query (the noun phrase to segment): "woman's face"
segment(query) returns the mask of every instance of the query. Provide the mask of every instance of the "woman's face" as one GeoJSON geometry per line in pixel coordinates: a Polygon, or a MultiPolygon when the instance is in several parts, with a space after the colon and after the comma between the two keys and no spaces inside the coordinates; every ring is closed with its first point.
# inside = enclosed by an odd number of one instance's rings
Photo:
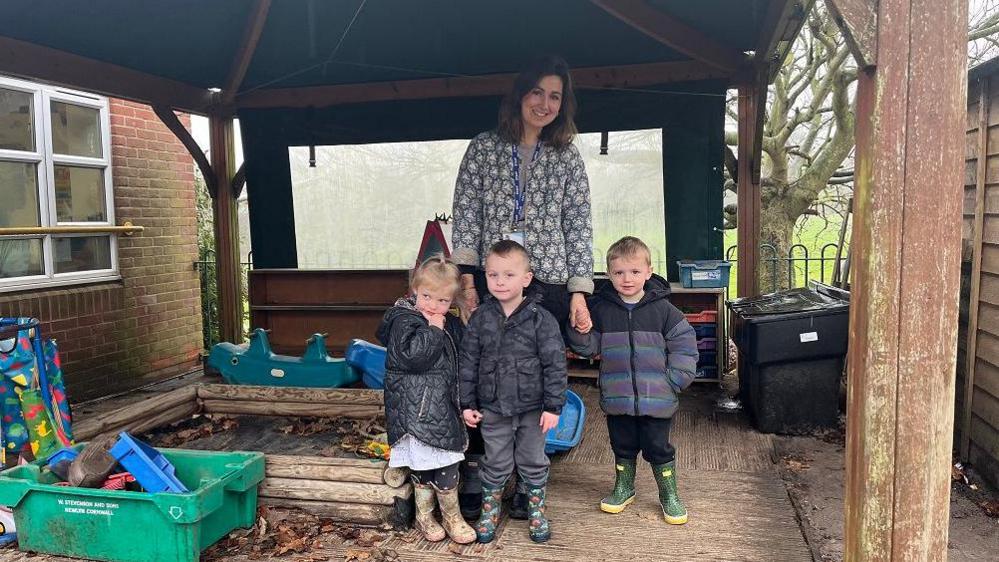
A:
{"type": "Polygon", "coordinates": [[[522,117],[525,127],[535,128],[539,130],[553,122],[556,118],[561,107],[563,83],[560,77],[556,75],[549,75],[541,78],[535,87],[522,98],[522,117]]]}

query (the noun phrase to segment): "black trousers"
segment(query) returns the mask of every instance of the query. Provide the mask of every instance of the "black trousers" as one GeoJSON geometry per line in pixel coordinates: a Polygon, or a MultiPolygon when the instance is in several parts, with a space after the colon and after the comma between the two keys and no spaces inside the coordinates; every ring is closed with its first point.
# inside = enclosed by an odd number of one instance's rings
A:
{"type": "Polygon", "coordinates": [[[640,451],[647,462],[654,465],[664,464],[673,461],[675,457],[675,450],[669,442],[669,433],[672,420],[647,416],[607,415],[607,422],[612,449],[616,457],[631,460],[636,459],[640,451]]]}
{"type": "Polygon", "coordinates": [[[426,485],[433,484],[438,490],[449,490],[457,487],[459,478],[459,462],[442,468],[419,471],[411,471],[411,477],[416,483],[426,485]]]}

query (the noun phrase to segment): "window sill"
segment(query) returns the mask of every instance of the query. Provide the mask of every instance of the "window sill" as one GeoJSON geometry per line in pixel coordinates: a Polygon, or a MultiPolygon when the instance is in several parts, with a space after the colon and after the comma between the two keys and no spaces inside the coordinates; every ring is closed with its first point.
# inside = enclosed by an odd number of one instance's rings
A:
{"type": "Polygon", "coordinates": [[[12,293],[29,293],[41,290],[55,290],[89,284],[119,282],[122,278],[118,272],[109,273],[103,273],[99,275],[62,278],[38,278],[26,279],[21,282],[8,282],[0,281],[0,295],[5,296],[12,293]]]}

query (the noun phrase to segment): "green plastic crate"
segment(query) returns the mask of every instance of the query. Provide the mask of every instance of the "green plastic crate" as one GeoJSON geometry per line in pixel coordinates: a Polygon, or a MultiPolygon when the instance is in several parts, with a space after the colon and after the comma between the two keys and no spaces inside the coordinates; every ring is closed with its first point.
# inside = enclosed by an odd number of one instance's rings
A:
{"type": "Polygon", "coordinates": [[[192,492],[179,494],[130,492],[55,486],[56,477],[36,464],[21,466],[0,473],[0,505],[13,507],[20,549],[66,556],[121,562],[198,562],[200,552],[236,528],[249,527],[254,523],[257,503],[257,486],[264,477],[264,455],[257,452],[215,452],[174,449],[158,449],[176,467],[176,475],[192,492]]]}

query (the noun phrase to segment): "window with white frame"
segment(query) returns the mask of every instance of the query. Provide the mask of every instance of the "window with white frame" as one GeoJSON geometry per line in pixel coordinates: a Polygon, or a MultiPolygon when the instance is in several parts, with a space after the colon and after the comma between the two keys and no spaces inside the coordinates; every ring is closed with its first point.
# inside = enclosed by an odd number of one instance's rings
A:
{"type": "Polygon", "coordinates": [[[72,231],[74,227],[114,226],[108,98],[45,85],[0,77],[0,228],[22,230],[17,234],[0,236],[0,291],[69,284],[117,278],[116,240],[112,234],[72,231]],[[31,227],[66,227],[50,233],[31,232],[31,227]]]}

